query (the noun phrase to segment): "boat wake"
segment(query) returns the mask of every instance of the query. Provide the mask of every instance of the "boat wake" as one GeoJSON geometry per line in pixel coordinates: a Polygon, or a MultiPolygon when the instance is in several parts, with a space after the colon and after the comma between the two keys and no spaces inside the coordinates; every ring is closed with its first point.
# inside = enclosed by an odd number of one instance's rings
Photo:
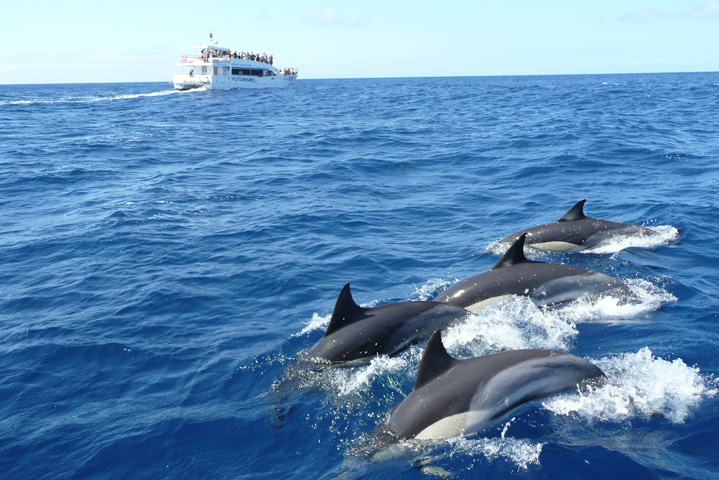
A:
{"type": "Polygon", "coordinates": [[[6,100],[0,101],[0,106],[13,105],[55,104],[72,103],[91,103],[142,98],[157,97],[182,93],[186,93],[193,90],[182,91],[174,90],[161,91],[145,93],[125,94],[119,94],[104,96],[88,96],[66,97],[54,98],[50,99],[44,98],[22,99],[16,100],[6,100]]]}

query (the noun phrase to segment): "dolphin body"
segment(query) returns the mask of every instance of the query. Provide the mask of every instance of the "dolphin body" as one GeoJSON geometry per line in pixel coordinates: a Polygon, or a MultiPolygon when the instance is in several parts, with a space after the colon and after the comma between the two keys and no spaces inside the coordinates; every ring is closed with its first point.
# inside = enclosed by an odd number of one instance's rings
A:
{"type": "Polygon", "coordinates": [[[596,296],[610,292],[617,292],[624,298],[636,298],[629,288],[621,281],[602,273],[584,268],[562,264],[533,261],[526,258],[523,251],[526,235],[521,234],[494,267],[488,271],[460,281],[436,297],[435,301],[444,302],[474,311],[478,310],[503,299],[509,295],[528,296],[537,306],[549,306],[575,300],[583,296],[596,296]]]}
{"type": "Polygon", "coordinates": [[[522,350],[506,351],[474,358],[460,360],[450,357],[442,343],[439,330],[429,340],[421,361],[413,391],[392,410],[385,431],[399,438],[433,439],[450,438],[463,434],[469,435],[490,427],[500,421],[521,405],[533,400],[576,387],[587,380],[605,376],[601,369],[588,361],[570,354],[547,350],[522,350]]]}
{"type": "Polygon", "coordinates": [[[442,302],[420,301],[399,302],[368,308],[363,308],[356,304],[351,294],[348,282],[339,295],[324,337],[308,351],[308,356],[335,362],[362,361],[379,354],[391,356],[395,355],[412,345],[426,339],[436,330],[444,328],[457,320],[471,313],[463,308],[442,302]]]}
{"type": "Polygon", "coordinates": [[[556,222],[536,226],[517,232],[502,239],[502,243],[513,243],[521,234],[526,233],[527,237],[526,244],[541,250],[558,252],[563,251],[575,251],[594,247],[614,237],[623,236],[649,235],[654,232],[647,228],[635,225],[615,222],[588,217],[584,214],[583,210],[586,198],[576,203],[569,211],[556,222]]]}

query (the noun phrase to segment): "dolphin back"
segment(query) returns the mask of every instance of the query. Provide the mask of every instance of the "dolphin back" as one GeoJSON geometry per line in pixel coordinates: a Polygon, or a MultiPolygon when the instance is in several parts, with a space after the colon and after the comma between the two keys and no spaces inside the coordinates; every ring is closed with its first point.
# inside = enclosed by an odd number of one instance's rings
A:
{"type": "Polygon", "coordinates": [[[308,357],[337,362],[365,361],[377,355],[396,355],[410,346],[426,339],[436,330],[445,328],[457,320],[471,313],[461,307],[440,302],[422,301],[399,302],[367,308],[358,307],[349,295],[349,288],[347,284],[340,296],[324,337],[312,347],[308,353],[308,357]]]}
{"type": "Polygon", "coordinates": [[[550,251],[566,251],[583,249],[595,246],[618,236],[624,236],[647,235],[653,232],[649,229],[635,225],[599,219],[586,216],[583,209],[586,200],[582,199],[571,208],[556,222],[539,225],[516,232],[502,239],[501,243],[512,243],[524,232],[527,236],[526,243],[535,248],[550,251]]]}

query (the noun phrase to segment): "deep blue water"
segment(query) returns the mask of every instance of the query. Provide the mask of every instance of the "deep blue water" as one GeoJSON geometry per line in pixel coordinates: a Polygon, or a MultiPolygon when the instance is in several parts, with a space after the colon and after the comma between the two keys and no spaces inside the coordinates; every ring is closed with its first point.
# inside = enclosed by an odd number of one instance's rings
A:
{"type": "Polygon", "coordinates": [[[168,83],[23,86],[0,87],[0,478],[435,478],[719,478],[719,317],[719,197],[719,73],[683,74],[346,80],[299,80],[290,90],[174,93],[168,83]],[[554,221],[582,197],[590,216],[650,226],[658,233],[648,244],[635,239],[590,253],[537,254],[540,258],[596,269],[625,280],[643,299],[639,307],[595,302],[545,312],[518,298],[492,307],[445,333],[448,349],[456,356],[472,356],[513,348],[554,348],[590,359],[607,371],[608,384],[591,393],[570,392],[535,402],[478,436],[409,446],[384,456],[372,436],[376,427],[412,387],[422,344],[393,359],[380,357],[365,365],[299,374],[291,368],[301,353],[321,338],[341,287],[349,280],[356,300],[366,305],[432,298],[461,278],[489,269],[497,260],[497,240],[524,227],[554,221]]]}

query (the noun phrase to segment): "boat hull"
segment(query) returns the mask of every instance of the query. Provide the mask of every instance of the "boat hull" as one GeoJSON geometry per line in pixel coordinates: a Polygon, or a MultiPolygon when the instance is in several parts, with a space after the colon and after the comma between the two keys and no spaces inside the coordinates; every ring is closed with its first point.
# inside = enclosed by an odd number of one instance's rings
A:
{"type": "Polygon", "coordinates": [[[198,88],[203,88],[207,90],[251,89],[286,88],[293,84],[298,75],[280,75],[260,77],[254,76],[205,75],[196,75],[192,76],[185,74],[179,74],[174,76],[174,88],[177,90],[186,90],[198,88]]]}

